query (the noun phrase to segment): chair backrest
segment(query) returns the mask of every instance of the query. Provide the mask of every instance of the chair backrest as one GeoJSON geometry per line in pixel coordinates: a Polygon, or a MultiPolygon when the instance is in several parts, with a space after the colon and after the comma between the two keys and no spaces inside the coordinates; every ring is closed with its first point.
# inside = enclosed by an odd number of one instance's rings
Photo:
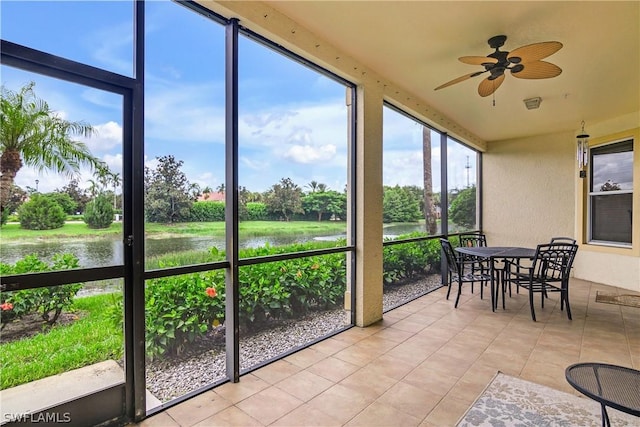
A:
{"type": "Polygon", "coordinates": [[[459,247],[481,247],[479,246],[487,247],[486,235],[477,233],[470,234],[459,234],[459,247]]]}
{"type": "Polygon", "coordinates": [[[550,241],[550,243],[563,243],[576,244],[576,240],[570,237],[564,237],[560,236],[558,237],[552,237],[550,241]]]}
{"type": "Polygon", "coordinates": [[[451,273],[460,274],[460,266],[459,264],[453,248],[449,240],[441,238],[440,241],[442,248],[446,258],[448,269],[451,273]]]}
{"type": "Polygon", "coordinates": [[[549,243],[538,245],[537,247],[533,265],[534,274],[538,277],[551,281],[556,281],[568,279],[578,248],[577,244],[565,243],[549,243]]]}

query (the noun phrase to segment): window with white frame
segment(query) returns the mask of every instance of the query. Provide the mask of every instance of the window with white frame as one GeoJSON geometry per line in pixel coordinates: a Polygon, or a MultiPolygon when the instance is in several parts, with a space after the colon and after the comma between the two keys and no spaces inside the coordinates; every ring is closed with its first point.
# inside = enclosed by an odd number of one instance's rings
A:
{"type": "Polygon", "coordinates": [[[633,172],[633,138],[593,148],[590,151],[591,163],[591,169],[589,195],[589,241],[595,243],[629,246],[632,242],[633,172]]]}

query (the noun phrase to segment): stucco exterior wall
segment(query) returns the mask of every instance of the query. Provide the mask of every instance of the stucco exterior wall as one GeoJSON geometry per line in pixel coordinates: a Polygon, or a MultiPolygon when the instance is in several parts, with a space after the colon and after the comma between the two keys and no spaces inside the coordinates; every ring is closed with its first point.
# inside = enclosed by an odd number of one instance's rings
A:
{"type": "MultiPolygon", "coordinates": [[[[573,275],[577,278],[640,292],[640,246],[638,228],[640,192],[640,145],[637,130],[622,133],[635,135],[634,224],[634,243],[632,248],[617,248],[589,244],[585,239],[584,226],[587,217],[586,206],[587,181],[578,178],[575,156],[575,133],[553,134],[489,143],[483,158],[483,228],[490,244],[526,246],[531,247],[547,241],[553,236],[567,236],[576,238],[580,246],[574,265],[573,275]]],[[[637,127],[639,114],[635,113],[593,126],[590,131],[594,141],[615,137],[622,129],[637,127]]]]}
{"type": "Polygon", "coordinates": [[[574,135],[570,133],[537,136],[523,139],[492,142],[483,157],[483,227],[490,245],[511,245],[531,247],[543,242],[548,242],[552,236],[573,236],[575,232],[575,186],[574,135]]]}

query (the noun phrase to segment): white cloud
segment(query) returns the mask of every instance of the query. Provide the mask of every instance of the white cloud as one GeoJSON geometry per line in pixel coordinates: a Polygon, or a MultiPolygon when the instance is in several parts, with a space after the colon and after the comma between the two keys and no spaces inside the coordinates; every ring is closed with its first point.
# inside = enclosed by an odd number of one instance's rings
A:
{"type": "Polygon", "coordinates": [[[224,89],[214,84],[166,84],[158,80],[154,80],[150,87],[145,103],[145,138],[176,142],[189,141],[225,143],[225,121],[224,104],[219,101],[224,98],[224,89]]]}
{"type": "Polygon", "coordinates": [[[88,138],[81,137],[78,139],[85,143],[94,155],[100,152],[106,152],[118,147],[122,147],[122,143],[123,133],[121,125],[113,121],[102,124],[94,125],[95,134],[88,138]]]}
{"type": "Polygon", "coordinates": [[[336,147],[332,144],[316,147],[309,145],[295,145],[289,148],[289,150],[285,153],[284,157],[298,163],[307,164],[326,161],[333,158],[336,153],[336,147]]]}

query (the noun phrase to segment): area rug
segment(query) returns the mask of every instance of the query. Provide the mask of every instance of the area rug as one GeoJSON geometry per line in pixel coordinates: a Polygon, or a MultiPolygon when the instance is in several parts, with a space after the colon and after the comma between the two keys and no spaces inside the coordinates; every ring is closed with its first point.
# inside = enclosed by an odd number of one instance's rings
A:
{"type": "MultiPolygon", "coordinates": [[[[521,426],[542,427],[560,427],[589,426],[598,427],[602,425],[600,406],[597,402],[585,397],[583,398],[498,372],[481,394],[463,416],[457,424],[458,427],[480,426],[503,427],[521,426]]],[[[607,408],[612,426],[640,426],[640,418],[607,408]]]]}
{"type": "Polygon", "coordinates": [[[640,295],[635,295],[625,294],[621,295],[600,293],[599,290],[596,295],[596,302],[628,306],[640,308],[640,295]]]}

